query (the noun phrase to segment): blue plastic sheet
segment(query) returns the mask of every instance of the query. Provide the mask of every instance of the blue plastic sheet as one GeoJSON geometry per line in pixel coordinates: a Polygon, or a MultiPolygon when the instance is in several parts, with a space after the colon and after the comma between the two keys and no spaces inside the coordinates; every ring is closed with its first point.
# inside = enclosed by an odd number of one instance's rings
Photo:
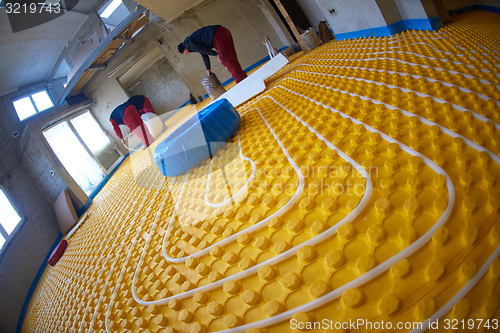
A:
{"type": "Polygon", "coordinates": [[[241,122],[240,116],[231,103],[225,99],[221,99],[208,106],[189,119],[173,132],[158,145],[154,152],[153,157],[160,171],[164,176],[173,177],[183,174],[216,152],[237,130],[241,122]]]}

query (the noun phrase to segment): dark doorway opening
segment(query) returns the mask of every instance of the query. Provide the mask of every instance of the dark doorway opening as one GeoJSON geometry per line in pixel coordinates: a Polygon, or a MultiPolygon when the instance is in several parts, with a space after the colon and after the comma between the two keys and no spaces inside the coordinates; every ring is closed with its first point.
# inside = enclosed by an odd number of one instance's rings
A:
{"type": "MultiPolygon", "coordinates": [[[[292,20],[295,25],[297,26],[300,33],[308,29],[311,25],[308,19],[300,6],[296,0],[280,0],[283,6],[292,20]]],[[[276,5],[273,0],[269,0],[269,1],[280,18],[288,30],[295,42],[298,42],[287,22],[276,5]]]]}

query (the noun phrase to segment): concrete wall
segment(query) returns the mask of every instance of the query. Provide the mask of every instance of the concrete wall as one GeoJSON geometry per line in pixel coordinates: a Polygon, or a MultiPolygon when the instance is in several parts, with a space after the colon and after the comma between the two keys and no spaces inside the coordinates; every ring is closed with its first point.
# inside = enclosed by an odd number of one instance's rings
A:
{"type": "Polygon", "coordinates": [[[500,8],[500,0],[477,0],[476,3],[476,4],[480,5],[484,5],[496,7],[500,8]]]}
{"type": "MultiPolygon", "coordinates": [[[[422,4],[421,0],[394,0],[397,7],[403,20],[410,19],[417,19],[426,18],[427,14],[422,4]]],[[[432,0],[429,1],[432,3],[432,0]]]]}
{"type": "Polygon", "coordinates": [[[500,0],[442,0],[442,1],[445,6],[447,10],[459,9],[470,6],[475,5],[483,5],[495,7],[500,8],[500,0]]]}
{"type": "Polygon", "coordinates": [[[398,8],[395,2],[395,0],[375,0],[383,16],[385,21],[385,25],[389,25],[402,20],[402,18],[398,8]]]}
{"type": "Polygon", "coordinates": [[[315,0],[297,0],[298,3],[304,12],[304,13],[312,25],[315,29],[315,30],[319,32],[318,28],[319,22],[319,21],[323,21],[326,20],[326,16],[325,12],[321,10],[321,9],[315,0]]]}
{"type": "Polygon", "coordinates": [[[475,0],[442,0],[442,1],[445,6],[447,10],[459,9],[465,7],[477,4],[477,1],[475,0]]]}
{"type": "Polygon", "coordinates": [[[140,82],[132,90],[127,89],[130,95],[147,95],[155,109],[157,114],[162,114],[166,112],[174,110],[187,101],[189,94],[189,90],[179,76],[174,70],[172,66],[165,57],[163,57],[155,62],[151,67],[144,72],[135,80],[140,82]]]}
{"type": "MultiPolygon", "coordinates": [[[[432,0],[421,0],[421,2],[426,14],[424,17],[432,18],[438,17],[439,15],[438,11],[432,0]]],[[[423,18],[423,17],[419,17],[419,18],[423,18]]]]}
{"type": "Polygon", "coordinates": [[[348,1],[340,0],[316,0],[319,6],[325,15],[332,30],[337,34],[379,27],[387,25],[385,20],[375,0],[352,0],[348,1]],[[336,14],[330,16],[329,9],[335,9],[336,14]]]}
{"type": "MultiPolygon", "coordinates": [[[[15,332],[18,319],[29,289],[44,259],[60,232],[52,206],[51,198],[58,191],[57,187],[67,188],[57,173],[51,179],[43,180],[44,175],[34,173],[24,166],[29,166],[45,170],[47,159],[40,155],[40,150],[31,138],[31,134],[20,134],[18,141],[12,137],[9,118],[13,116],[5,109],[3,103],[0,102],[0,181],[10,194],[26,218],[0,253],[0,332],[15,332]]],[[[48,169],[45,175],[49,176],[48,169]]]]}
{"type": "MultiPolygon", "coordinates": [[[[271,0],[253,0],[259,7],[263,14],[266,18],[274,30],[283,46],[293,45],[295,42],[292,37],[289,33],[286,26],[280,18],[278,14],[274,9],[270,2],[271,0]]],[[[308,0],[312,2],[316,0],[308,0]]]]}

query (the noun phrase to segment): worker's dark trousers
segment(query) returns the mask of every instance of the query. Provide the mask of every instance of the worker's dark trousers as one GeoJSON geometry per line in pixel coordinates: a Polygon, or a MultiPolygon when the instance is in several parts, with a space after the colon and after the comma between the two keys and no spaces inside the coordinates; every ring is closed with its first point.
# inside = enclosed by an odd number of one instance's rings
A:
{"type": "Polygon", "coordinates": [[[238,60],[233,41],[232,36],[229,30],[223,27],[218,27],[215,32],[214,39],[214,47],[218,53],[221,64],[225,66],[232,76],[237,83],[241,81],[247,77],[247,74],[243,70],[238,60]]]}
{"type": "Polygon", "coordinates": [[[145,146],[149,146],[154,140],[152,136],[149,132],[147,128],[144,124],[142,120],[140,112],[132,105],[129,105],[124,111],[123,120],[126,126],[131,130],[134,135],[138,137],[145,146]]]}

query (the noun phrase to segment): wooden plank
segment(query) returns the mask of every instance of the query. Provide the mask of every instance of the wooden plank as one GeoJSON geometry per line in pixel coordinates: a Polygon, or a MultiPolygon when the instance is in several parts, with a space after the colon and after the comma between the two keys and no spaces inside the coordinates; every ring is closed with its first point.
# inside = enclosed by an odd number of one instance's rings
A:
{"type": "Polygon", "coordinates": [[[274,0],[274,2],[287,22],[302,49],[303,52],[306,53],[309,51],[302,38],[295,25],[285,9],[282,4],[280,0],[274,0]]]}
{"type": "Polygon", "coordinates": [[[109,44],[109,49],[117,49],[122,45],[123,41],[114,40],[114,41],[109,44]]]}
{"type": "Polygon", "coordinates": [[[117,49],[110,49],[104,54],[103,54],[101,58],[105,58],[108,57],[108,58],[114,54],[114,52],[115,54],[117,49]]]}
{"type": "Polygon", "coordinates": [[[104,64],[94,64],[90,66],[89,65],[88,71],[95,70],[105,69],[107,66],[104,64]]]}
{"type": "Polygon", "coordinates": [[[95,71],[85,71],[84,74],[78,82],[76,86],[75,85],[75,90],[83,89],[83,88],[85,85],[95,73],[95,71]]]}
{"type": "Polygon", "coordinates": [[[133,30],[132,35],[138,31],[138,30],[142,28],[146,25],[148,21],[147,17],[143,16],[138,22],[136,26],[134,32],[133,30]]]}

